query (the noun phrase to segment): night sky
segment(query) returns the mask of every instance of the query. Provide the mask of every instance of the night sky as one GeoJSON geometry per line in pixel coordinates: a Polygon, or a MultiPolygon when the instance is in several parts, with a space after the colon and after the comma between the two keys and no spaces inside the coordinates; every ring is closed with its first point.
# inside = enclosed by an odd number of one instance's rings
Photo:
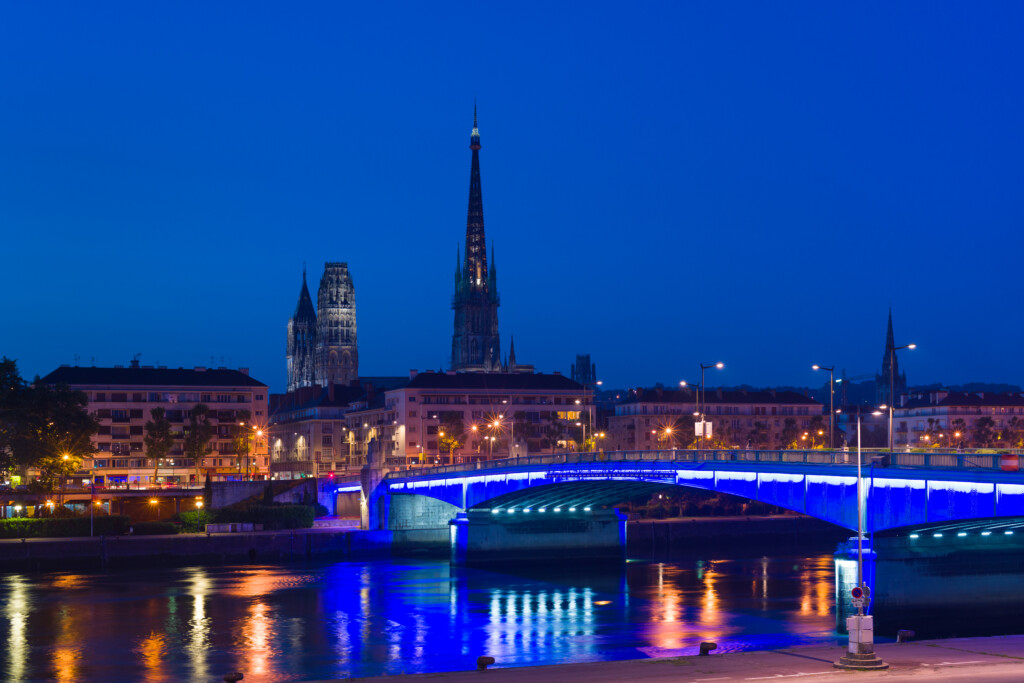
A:
{"type": "Polygon", "coordinates": [[[835,364],[852,375],[875,373],[881,366],[887,309],[893,307],[896,341],[920,346],[900,355],[910,383],[1024,382],[1022,275],[1024,208],[1024,4],[1019,2],[733,3],[715,1],[649,3],[445,3],[5,3],[0,10],[0,300],[0,354],[18,359],[24,375],[44,374],[64,363],[126,364],[138,352],[144,364],[247,366],[276,392],[284,389],[285,333],[307,261],[313,299],[324,261],[347,261],[355,281],[361,375],[394,375],[449,366],[455,253],[465,234],[473,100],[479,100],[485,224],[496,250],[503,352],[514,334],[518,361],[567,373],[576,353],[590,352],[607,387],[698,379],[698,362],[726,362],[709,384],[821,384],[811,363],[835,364]]]}

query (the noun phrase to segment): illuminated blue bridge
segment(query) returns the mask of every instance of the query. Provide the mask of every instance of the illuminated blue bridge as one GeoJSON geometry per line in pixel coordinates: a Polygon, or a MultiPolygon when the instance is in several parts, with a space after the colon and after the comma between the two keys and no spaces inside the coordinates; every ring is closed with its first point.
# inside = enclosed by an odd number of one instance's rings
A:
{"type": "MultiPolygon", "coordinates": [[[[362,485],[342,485],[338,492],[360,493],[365,528],[401,533],[445,530],[456,562],[475,554],[497,557],[575,553],[620,554],[625,540],[625,523],[613,505],[682,486],[732,494],[806,514],[852,530],[857,528],[857,483],[856,452],[810,451],[663,450],[659,451],[558,454],[388,473],[363,478],[362,485]]],[[[1024,474],[1005,470],[1012,463],[996,454],[916,452],[892,453],[865,452],[862,490],[866,529],[873,532],[916,524],[985,518],[1024,516],[1024,474]]]]}

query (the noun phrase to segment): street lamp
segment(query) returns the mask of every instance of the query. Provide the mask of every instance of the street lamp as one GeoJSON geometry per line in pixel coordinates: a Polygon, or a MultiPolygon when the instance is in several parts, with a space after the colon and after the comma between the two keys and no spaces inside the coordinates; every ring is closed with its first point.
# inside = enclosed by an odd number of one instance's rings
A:
{"type": "Polygon", "coordinates": [[[891,348],[890,353],[890,394],[888,403],[889,407],[889,451],[893,452],[893,417],[895,400],[894,391],[894,366],[895,352],[900,350],[907,349],[913,350],[917,348],[915,343],[891,348]]]}
{"type": "Polygon", "coordinates": [[[830,367],[827,367],[816,364],[812,365],[812,370],[827,370],[830,375],[829,387],[830,389],[830,407],[829,436],[829,449],[833,449],[835,447],[833,434],[834,415],[835,413],[833,400],[834,396],[834,365],[830,367]]]}
{"type": "MultiPolygon", "coordinates": [[[[873,645],[873,635],[865,635],[873,633],[872,617],[864,615],[864,601],[859,601],[857,607],[857,613],[856,617],[858,646],[855,654],[861,656],[855,660],[844,657],[835,665],[839,668],[864,668],[869,665],[871,669],[888,667],[874,654],[873,645]],[[864,655],[871,655],[873,661],[865,658],[864,655]]],[[[862,591],[865,586],[863,578],[863,554],[864,518],[862,464],[861,425],[861,411],[858,405],[857,420],[857,505],[858,527],[857,576],[857,585],[862,591]]],[[[874,410],[871,415],[878,416],[883,414],[880,410],[874,410]]],[[[865,597],[870,595],[869,591],[864,591],[865,597]]]]}
{"type": "MultiPolygon", "coordinates": [[[[705,383],[705,370],[711,368],[720,369],[724,368],[724,362],[718,362],[716,363],[706,365],[700,362],[701,376],[700,393],[704,395],[706,403],[705,383]]],[[[706,430],[705,417],[705,413],[699,405],[698,412],[700,412],[701,430],[701,450],[704,450],[706,430]]],[[[698,402],[700,402],[700,397],[698,397],[698,402]]]]}

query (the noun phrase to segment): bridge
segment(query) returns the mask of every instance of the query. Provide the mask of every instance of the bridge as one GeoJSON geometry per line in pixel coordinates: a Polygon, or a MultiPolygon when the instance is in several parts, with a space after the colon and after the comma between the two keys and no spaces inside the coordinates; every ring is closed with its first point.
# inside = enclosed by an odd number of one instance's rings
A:
{"type": "MultiPolygon", "coordinates": [[[[625,543],[625,522],[613,505],[679,487],[696,488],[736,495],[806,514],[852,530],[857,529],[857,452],[838,451],[660,450],[557,454],[385,473],[338,485],[339,494],[360,494],[365,527],[415,537],[414,530],[444,532],[452,548],[454,562],[570,553],[599,557],[620,554],[625,543]]],[[[864,452],[862,495],[866,530],[873,532],[916,524],[1024,515],[1024,474],[1015,471],[1018,456],[991,453],[920,452],[864,452]]]]}

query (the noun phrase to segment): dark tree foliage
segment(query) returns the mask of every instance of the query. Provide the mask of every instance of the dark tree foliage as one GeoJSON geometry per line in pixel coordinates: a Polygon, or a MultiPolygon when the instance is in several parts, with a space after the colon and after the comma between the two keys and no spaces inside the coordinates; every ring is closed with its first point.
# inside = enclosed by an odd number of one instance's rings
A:
{"type": "Polygon", "coordinates": [[[0,362],[0,467],[5,471],[35,467],[40,469],[42,484],[48,491],[60,477],[69,475],[79,467],[83,456],[95,452],[90,438],[98,431],[98,421],[87,412],[88,401],[85,394],[63,385],[53,386],[42,383],[37,377],[34,383],[28,384],[21,378],[14,361],[5,357],[0,362]]]}
{"type": "Polygon", "coordinates": [[[154,468],[154,483],[158,475],[159,462],[167,456],[174,444],[174,437],[171,424],[166,415],[165,409],[161,407],[155,407],[150,412],[152,420],[146,422],[144,440],[147,455],[152,459],[154,468]]]}
{"type": "Polygon", "coordinates": [[[198,403],[190,410],[184,433],[184,447],[185,457],[194,459],[196,471],[196,481],[198,479],[203,457],[212,452],[210,442],[215,435],[216,429],[209,421],[209,407],[202,403],[198,403]]]}

